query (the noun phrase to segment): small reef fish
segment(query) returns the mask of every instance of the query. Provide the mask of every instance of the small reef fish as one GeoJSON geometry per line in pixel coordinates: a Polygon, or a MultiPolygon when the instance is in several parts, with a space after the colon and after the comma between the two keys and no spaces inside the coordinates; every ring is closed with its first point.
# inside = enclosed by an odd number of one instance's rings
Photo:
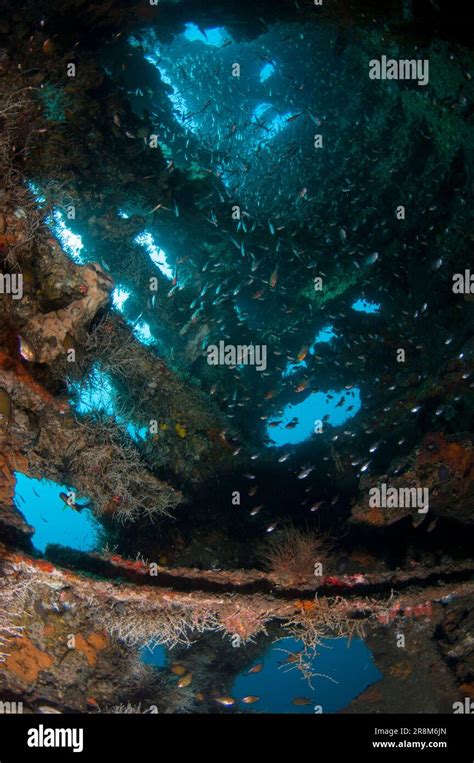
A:
{"type": "Polygon", "coordinates": [[[187,668],[181,664],[175,663],[170,666],[170,671],[176,675],[181,676],[186,674],[187,672],[187,668]]]}
{"type": "Polygon", "coordinates": [[[295,392],[299,393],[300,392],[304,391],[308,387],[310,383],[309,380],[306,380],[304,381],[295,387],[295,392]]]}
{"type": "Polygon", "coordinates": [[[307,706],[312,704],[312,700],[308,698],[304,697],[296,697],[292,700],[292,704],[296,706],[307,706]]]}
{"type": "Polygon", "coordinates": [[[252,704],[259,701],[260,697],[252,695],[248,695],[250,696],[243,697],[241,701],[246,704],[252,704]]]}
{"type": "Polygon", "coordinates": [[[270,288],[274,289],[276,285],[278,280],[278,264],[273,271],[270,277],[269,284],[270,288]]]}
{"type": "Polygon", "coordinates": [[[253,666],[247,671],[249,675],[250,674],[260,673],[263,668],[264,664],[262,663],[257,663],[257,664],[253,666]]]}
{"type": "Polygon", "coordinates": [[[59,495],[60,499],[70,508],[74,509],[75,511],[79,512],[86,508],[90,508],[90,503],[81,504],[77,504],[73,496],[74,495],[66,494],[62,492],[59,495]]]}
{"type": "Polygon", "coordinates": [[[306,467],[308,468],[304,468],[298,475],[298,479],[302,480],[309,476],[309,475],[313,470],[314,467],[306,467]]]}
{"type": "Polygon", "coordinates": [[[188,673],[184,675],[183,675],[177,683],[178,688],[184,688],[190,685],[192,681],[192,673],[188,673]]]}
{"type": "Polygon", "coordinates": [[[29,362],[34,362],[36,357],[34,351],[32,347],[24,338],[20,336],[19,339],[19,350],[21,357],[25,360],[29,362]]]}
{"type": "Polygon", "coordinates": [[[302,652],[293,652],[295,653],[290,653],[286,658],[280,661],[279,660],[279,665],[283,665],[292,664],[298,663],[302,652]]]}
{"type": "Polygon", "coordinates": [[[308,353],[309,349],[309,345],[304,345],[299,352],[297,356],[297,360],[301,362],[305,359],[308,353]]]}
{"type": "Polygon", "coordinates": [[[228,696],[222,696],[224,697],[219,697],[215,698],[215,701],[219,704],[223,705],[224,706],[232,706],[236,703],[236,699],[232,697],[228,696]]]}
{"type": "Polygon", "coordinates": [[[183,438],[186,437],[187,432],[186,427],[178,423],[175,426],[175,430],[179,437],[183,438]]]}

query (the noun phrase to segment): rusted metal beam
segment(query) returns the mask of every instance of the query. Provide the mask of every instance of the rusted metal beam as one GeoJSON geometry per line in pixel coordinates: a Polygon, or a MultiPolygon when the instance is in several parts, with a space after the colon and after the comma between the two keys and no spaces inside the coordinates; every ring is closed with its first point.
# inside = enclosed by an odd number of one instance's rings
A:
{"type": "Polygon", "coordinates": [[[48,560],[64,568],[84,571],[111,580],[121,579],[141,586],[168,587],[184,593],[196,591],[271,595],[280,599],[312,598],[315,594],[327,596],[365,596],[394,590],[401,591],[410,587],[421,587],[461,583],[472,579],[473,565],[469,562],[426,568],[421,566],[413,569],[350,575],[331,575],[313,576],[295,585],[281,585],[276,577],[263,571],[238,569],[230,570],[204,570],[182,567],[170,568],[139,560],[128,560],[116,554],[108,555],[75,551],[57,546],[49,546],[47,552],[48,560]]]}

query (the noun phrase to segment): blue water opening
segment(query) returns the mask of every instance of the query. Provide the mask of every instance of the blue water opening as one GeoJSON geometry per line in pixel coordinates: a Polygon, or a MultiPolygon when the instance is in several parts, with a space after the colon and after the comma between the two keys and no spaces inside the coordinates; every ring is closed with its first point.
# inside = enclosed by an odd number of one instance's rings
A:
{"type": "Polygon", "coordinates": [[[260,72],[259,78],[262,83],[264,82],[271,77],[275,70],[275,66],[272,64],[268,62],[262,68],[260,72]]]}
{"type": "Polygon", "coordinates": [[[313,677],[312,682],[312,689],[299,670],[284,663],[288,656],[287,652],[294,653],[302,650],[301,642],[290,637],[272,644],[263,660],[263,668],[259,673],[248,674],[248,669],[237,677],[234,683],[232,694],[237,700],[249,695],[260,697],[259,701],[252,705],[240,705],[256,712],[279,713],[315,713],[315,706],[321,706],[323,713],[334,713],[343,709],[357,696],[369,686],[381,679],[382,675],[373,661],[371,653],[363,641],[355,637],[351,642],[344,638],[330,639],[324,640],[318,650],[319,654],[313,659],[312,666],[313,673],[324,674],[313,677]],[[291,701],[298,697],[311,701],[306,705],[294,705],[291,701]]]}
{"type": "Polygon", "coordinates": [[[123,311],[124,305],[127,300],[130,296],[131,292],[121,286],[117,286],[112,293],[112,302],[114,307],[119,311],[123,311]]]}
{"type": "Polygon", "coordinates": [[[84,245],[81,236],[73,232],[66,224],[64,220],[64,214],[56,209],[53,213],[52,218],[48,218],[47,222],[52,231],[59,241],[63,249],[75,263],[81,265],[86,262],[84,255],[84,245]]]}
{"type": "Polygon", "coordinates": [[[164,276],[170,280],[172,280],[174,276],[174,270],[168,259],[166,252],[162,248],[158,246],[153,236],[149,231],[145,230],[135,238],[135,242],[144,248],[151,260],[159,269],[164,276]]]}
{"type": "Polygon", "coordinates": [[[285,378],[292,375],[301,369],[307,368],[307,364],[305,360],[301,360],[303,361],[289,362],[287,366],[282,373],[282,376],[285,378]]]}
{"type": "Polygon", "coordinates": [[[77,396],[69,401],[78,413],[83,414],[102,413],[115,419],[119,425],[124,426],[129,435],[136,441],[145,440],[148,434],[148,429],[144,426],[140,427],[116,412],[116,392],[110,376],[101,370],[96,364],[92,369],[85,384],[71,383],[70,388],[77,396]]]}
{"type": "Polygon", "coordinates": [[[336,337],[336,333],[335,333],[332,325],[327,325],[320,330],[315,338],[313,345],[310,349],[310,353],[314,354],[315,350],[314,345],[318,343],[325,343],[330,342],[332,338],[336,337]]]}
{"type": "Polygon", "coordinates": [[[287,126],[288,120],[292,115],[290,112],[283,114],[276,114],[273,118],[269,120],[270,113],[273,113],[271,103],[261,102],[253,109],[251,120],[255,120],[255,122],[265,122],[266,132],[265,139],[258,135],[254,141],[264,143],[273,138],[283,129],[287,126]]]}
{"type": "Polygon", "coordinates": [[[207,29],[202,29],[193,23],[186,23],[183,35],[188,41],[200,41],[208,45],[215,46],[222,46],[230,37],[224,27],[218,27],[207,29]]]}
{"type": "Polygon", "coordinates": [[[155,344],[156,340],[151,331],[150,325],[145,321],[140,320],[133,325],[132,331],[134,335],[140,343],[146,346],[151,346],[155,344]]]}
{"type": "MultiPolygon", "coordinates": [[[[81,236],[75,233],[66,225],[64,213],[55,208],[50,216],[46,217],[46,222],[53,234],[61,244],[63,249],[75,263],[81,265],[86,262],[84,246],[81,236]]],[[[38,185],[32,181],[28,181],[27,185],[40,207],[45,204],[46,199],[42,194],[38,185]]]]}
{"type": "Polygon", "coordinates": [[[167,660],[166,649],[164,645],[159,644],[152,647],[145,646],[140,650],[139,657],[144,664],[162,668],[166,666],[167,660]]]}
{"type": "Polygon", "coordinates": [[[289,444],[296,444],[302,442],[315,433],[315,421],[322,421],[324,416],[329,416],[325,423],[335,427],[340,425],[357,414],[361,406],[360,391],[358,387],[349,390],[322,392],[313,392],[303,401],[295,405],[289,404],[284,410],[281,416],[271,418],[268,423],[275,421],[281,422],[275,427],[267,427],[267,435],[272,440],[272,444],[278,447],[289,444]],[[286,430],[286,425],[292,422],[295,418],[299,419],[295,427],[286,430]],[[342,405],[338,405],[344,396],[345,400],[342,405]],[[332,395],[332,399],[327,399],[328,395],[332,395]]]}
{"type": "Polygon", "coordinates": [[[352,308],[356,311],[370,313],[375,313],[379,312],[381,306],[379,303],[371,302],[363,299],[359,299],[352,304],[352,308]]]}
{"type": "MultiPolygon", "coordinates": [[[[315,345],[319,343],[329,343],[336,335],[331,325],[328,325],[320,330],[316,336],[313,343],[309,349],[309,354],[314,355],[316,352],[315,345]]],[[[300,369],[307,368],[307,364],[305,360],[288,363],[282,374],[283,378],[290,376],[300,369]]]]}
{"type": "MultiPolygon", "coordinates": [[[[14,499],[15,504],[27,522],[36,529],[32,539],[33,546],[39,551],[44,553],[47,544],[57,544],[83,551],[88,551],[97,549],[100,543],[100,526],[92,513],[89,509],[84,509],[79,512],[69,506],[60,498],[60,493],[67,494],[69,488],[45,479],[30,478],[19,472],[15,472],[16,481],[14,499]]],[[[80,505],[87,503],[87,498],[78,498],[76,502],[80,505]]]]}

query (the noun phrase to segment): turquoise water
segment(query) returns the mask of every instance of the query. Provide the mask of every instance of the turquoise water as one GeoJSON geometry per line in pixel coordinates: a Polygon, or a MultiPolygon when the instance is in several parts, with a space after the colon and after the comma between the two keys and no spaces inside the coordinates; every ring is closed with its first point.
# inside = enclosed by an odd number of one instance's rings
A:
{"type": "Polygon", "coordinates": [[[202,29],[193,23],[187,23],[185,26],[185,31],[182,36],[189,41],[200,41],[205,44],[218,47],[224,44],[230,37],[227,31],[224,27],[218,27],[206,29],[202,29]]]}
{"type": "MultiPolygon", "coordinates": [[[[28,523],[36,529],[32,539],[33,546],[39,551],[44,552],[48,544],[57,544],[83,551],[95,550],[100,542],[100,526],[89,509],[85,509],[79,512],[67,506],[59,496],[60,492],[67,493],[68,487],[43,479],[36,479],[28,477],[21,473],[15,472],[16,482],[14,500],[17,507],[28,523]]],[[[84,504],[86,500],[82,499],[77,503],[84,504]]]]}
{"type": "Polygon", "coordinates": [[[352,309],[359,312],[376,313],[380,311],[381,304],[372,302],[362,299],[357,299],[352,305],[352,309]]]}
{"type": "MultiPolygon", "coordinates": [[[[239,706],[249,712],[282,713],[332,713],[340,711],[369,686],[381,679],[382,675],[374,663],[370,652],[362,640],[355,638],[350,643],[344,638],[324,640],[312,664],[312,671],[323,675],[313,677],[311,686],[298,670],[284,663],[289,654],[302,650],[301,642],[294,638],[290,637],[271,644],[264,656],[258,661],[263,663],[262,671],[252,674],[247,673],[254,663],[249,663],[235,679],[230,692],[237,701],[239,706]],[[260,699],[250,706],[240,701],[250,695],[256,696],[260,699]],[[293,705],[292,700],[297,697],[303,697],[311,702],[306,705],[293,705]]],[[[167,650],[162,644],[152,648],[144,647],[139,652],[140,659],[144,664],[162,669],[168,665],[167,650]]]]}
{"type": "Polygon", "coordinates": [[[287,657],[289,652],[301,651],[302,647],[301,642],[293,638],[287,638],[273,643],[263,658],[263,668],[259,673],[249,674],[250,665],[235,679],[231,694],[238,700],[249,695],[259,696],[259,701],[247,707],[250,711],[272,713],[313,713],[317,712],[334,713],[343,709],[357,696],[369,686],[381,679],[382,675],[374,663],[371,653],[362,640],[353,638],[349,645],[347,638],[326,639],[319,648],[320,654],[312,660],[314,673],[325,674],[312,678],[312,689],[298,669],[281,664],[287,657]],[[291,701],[296,697],[303,697],[312,700],[310,704],[303,706],[294,706],[291,701]]]}
{"type": "Polygon", "coordinates": [[[166,648],[163,645],[159,644],[151,648],[146,646],[141,649],[139,655],[140,659],[144,664],[161,668],[166,666],[167,660],[166,648]]]}
{"type": "Polygon", "coordinates": [[[360,390],[356,388],[349,390],[321,392],[313,392],[300,403],[295,405],[289,404],[284,410],[282,415],[272,417],[269,422],[278,421],[282,422],[277,427],[267,428],[267,434],[273,445],[280,446],[299,443],[304,441],[315,434],[315,421],[322,421],[324,416],[328,416],[327,423],[332,426],[339,426],[357,414],[361,406],[360,390]],[[292,421],[297,416],[298,422],[294,428],[286,430],[286,425],[292,421]],[[337,407],[342,396],[345,396],[345,402],[342,406],[337,407]],[[332,399],[328,400],[327,395],[332,395],[332,399]],[[353,405],[352,411],[347,409],[353,405]]]}
{"type": "Polygon", "coordinates": [[[72,383],[69,389],[76,395],[70,402],[78,413],[87,415],[95,413],[101,413],[114,418],[118,424],[123,426],[132,439],[137,442],[145,440],[148,434],[148,429],[128,420],[116,412],[116,392],[110,376],[95,365],[88,377],[82,384],[72,383]]]}

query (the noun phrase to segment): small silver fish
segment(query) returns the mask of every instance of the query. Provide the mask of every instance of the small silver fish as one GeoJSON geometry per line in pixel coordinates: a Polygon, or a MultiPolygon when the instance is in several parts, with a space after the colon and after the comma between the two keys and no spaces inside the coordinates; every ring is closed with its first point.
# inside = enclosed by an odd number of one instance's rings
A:
{"type": "Polygon", "coordinates": [[[379,256],[380,255],[376,252],[372,253],[374,254],[369,255],[366,259],[366,264],[369,265],[373,264],[378,260],[379,256]]]}

